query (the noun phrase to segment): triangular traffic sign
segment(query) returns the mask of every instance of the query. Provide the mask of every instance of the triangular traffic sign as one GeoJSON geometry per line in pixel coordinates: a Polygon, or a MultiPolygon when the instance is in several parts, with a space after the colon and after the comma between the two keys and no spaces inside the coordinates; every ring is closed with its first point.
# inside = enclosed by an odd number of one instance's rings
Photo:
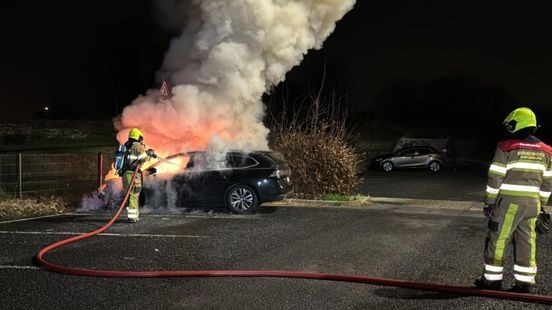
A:
{"type": "Polygon", "coordinates": [[[170,95],[167,82],[164,79],[163,82],[160,88],[159,94],[162,99],[167,99],[171,97],[171,95],[170,95]]]}

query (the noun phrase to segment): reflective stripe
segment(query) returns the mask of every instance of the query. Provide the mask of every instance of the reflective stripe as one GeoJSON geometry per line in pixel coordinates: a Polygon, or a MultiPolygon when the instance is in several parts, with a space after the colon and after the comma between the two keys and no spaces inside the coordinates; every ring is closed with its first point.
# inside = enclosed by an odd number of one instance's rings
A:
{"type": "Polygon", "coordinates": [[[525,275],[515,274],[514,276],[517,281],[528,283],[534,283],[535,281],[535,276],[529,276],[525,275]]]}
{"type": "Polygon", "coordinates": [[[491,265],[486,264],[485,267],[485,271],[496,272],[503,272],[503,268],[505,267],[501,266],[497,266],[491,265]]]}
{"type": "Polygon", "coordinates": [[[490,281],[495,281],[502,280],[503,276],[502,274],[489,274],[485,273],[484,275],[485,279],[489,280],[490,281]]]}
{"type": "Polygon", "coordinates": [[[507,165],[506,170],[515,169],[527,169],[534,170],[545,171],[547,167],[542,164],[536,163],[516,162],[515,163],[509,164],[507,165]]]}
{"type": "MultiPolygon", "coordinates": [[[[535,217],[530,220],[530,227],[531,225],[530,233],[531,231],[530,238],[531,253],[530,260],[530,265],[535,266],[536,269],[536,233],[535,229],[536,223],[536,217],[535,217]]],[[[540,207],[539,205],[538,208],[540,207]]]]}
{"type": "Polygon", "coordinates": [[[137,210],[133,208],[129,208],[127,212],[127,217],[130,219],[137,219],[138,217],[138,212],[137,210]]]}
{"type": "Polygon", "coordinates": [[[496,243],[494,262],[495,265],[502,265],[504,252],[505,247],[507,239],[510,234],[514,219],[518,209],[519,205],[515,204],[510,204],[508,208],[507,212],[504,218],[501,230],[496,243]]]}
{"type": "Polygon", "coordinates": [[[539,194],[540,196],[548,198],[551,196],[552,192],[550,192],[540,191],[539,194]]]}
{"type": "Polygon", "coordinates": [[[500,174],[505,175],[507,171],[506,167],[495,165],[497,164],[492,164],[489,169],[489,171],[491,171],[496,172],[500,174]]]}
{"type": "Polygon", "coordinates": [[[540,187],[534,186],[519,185],[507,184],[503,184],[500,186],[500,190],[519,191],[536,193],[540,192],[540,187]]]}
{"type": "Polygon", "coordinates": [[[147,157],[147,154],[142,154],[138,156],[133,155],[129,155],[129,159],[132,161],[139,160],[143,159],[147,157]]]}
{"type": "Polygon", "coordinates": [[[548,170],[547,170],[543,172],[543,176],[546,177],[552,177],[552,171],[548,170]]]}
{"type": "Polygon", "coordinates": [[[536,266],[532,267],[525,267],[517,265],[514,265],[514,271],[526,273],[530,273],[529,274],[533,273],[533,274],[537,272],[537,268],[536,266]]]}
{"type": "Polygon", "coordinates": [[[487,186],[486,192],[490,194],[497,194],[499,193],[499,189],[496,189],[489,186],[487,186]]]}

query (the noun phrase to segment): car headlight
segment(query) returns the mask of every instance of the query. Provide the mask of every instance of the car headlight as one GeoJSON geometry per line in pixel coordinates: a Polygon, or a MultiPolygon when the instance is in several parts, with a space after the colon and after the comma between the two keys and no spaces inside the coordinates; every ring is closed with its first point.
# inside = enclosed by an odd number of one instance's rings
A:
{"type": "Polygon", "coordinates": [[[383,158],[378,158],[374,159],[375,162],[379,162],[383,160],[383,158]]]}

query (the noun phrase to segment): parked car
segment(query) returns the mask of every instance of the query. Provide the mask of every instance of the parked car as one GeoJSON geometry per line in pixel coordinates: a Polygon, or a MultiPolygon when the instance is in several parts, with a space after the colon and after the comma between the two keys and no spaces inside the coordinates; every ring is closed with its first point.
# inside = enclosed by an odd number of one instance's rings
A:
{"type": "Polygon", "coordinates": [[[376,157],[372,160],[372,165],[384,171],[389,172],[395,169],[404,168],[425,168],[431,171],[436,172],[441,170],[445,162],[444,155],[433,148],[428,146],[416,146],[414,147],[406,147],[398,150],[390,154],[387,154],[376,157]]]}
{"type": "MultiPolygon", "coordinates": [[[[226,153],[223,158],[214,158],[204,151],[196,151],[169,156],[165,159],[170,161],[182,156],[189,157],[186,168],[168,178],[160,174],[149,175],[144,185],[144,195],[146,203],[152,200],[156,203],[164,203],[168,200],[173,199],[177,206],[225,206],[234,213],[252,213],[261,203],[282,200],[292,191],[291,170],[281,154],[271,151],[260,151],[248,152],[234,151],[226,153]],[[168,197],[172,191],[174,197],[168,197]]],[[[167,164],[161,161],[158,165],[167,164]]]]}

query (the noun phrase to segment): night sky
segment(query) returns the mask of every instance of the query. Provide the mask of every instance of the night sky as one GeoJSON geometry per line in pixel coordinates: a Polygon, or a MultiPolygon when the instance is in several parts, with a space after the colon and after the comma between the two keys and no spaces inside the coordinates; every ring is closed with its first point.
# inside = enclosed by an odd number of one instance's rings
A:
{"type": "MultiPolygon", "coordinates": [[[[410,126],[461,127],[467,124],[484,128],[497,125],[515,105],[529,106],[535,110],[546,134],[547,123],[551,123],[552,90],[549,86],[552,69],[550,38],[552,22],[545,7],[518,1],[484,1],[471,3],[464,1],[369,1],[359,0],[352,11],[338,24],[335,32],[326,42],[323,50],[309,53],[302,64],[291,71],[286,81],[288,90],[294,97],[318,86],[325,65],[327,72],[326,86],[347,97],[348,102],[367,119],[403,123],[410,126]]],[[[32,117],[45,106],[50,107],[50,117],[89,119],[109,119],[117,114],[139,94],[158,86],[155,75],[172,34],[160,28],[150,1],[54,1],[20,1],[2,4],[1,17],[2,48],[0,52],[2,67],[0,75],[3,111],[0,121],[13,121],[32,117]]],[[[280,96],[283,88],[282,84],[273,91],[273,96],[280,96]]]]}

